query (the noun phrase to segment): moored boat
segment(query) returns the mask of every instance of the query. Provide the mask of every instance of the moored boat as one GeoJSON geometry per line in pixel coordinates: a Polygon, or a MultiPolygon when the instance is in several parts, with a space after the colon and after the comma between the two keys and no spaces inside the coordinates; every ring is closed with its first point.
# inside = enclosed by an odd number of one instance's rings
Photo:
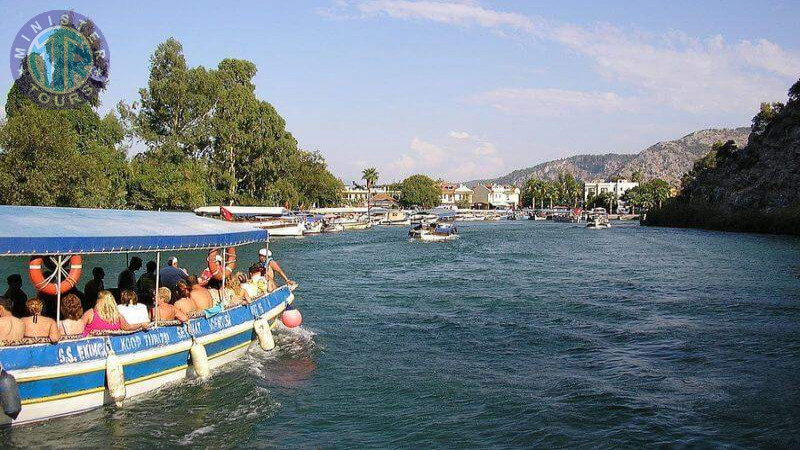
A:
{"type": "MultiPolygon", "coordinates": [[[[277,325],[277,319],[294,301],[293,288],[283,286],[246,304],[230,305],[191,319],[186,323],[156,321],[150,329],[133,332],[111,331],[93,333],[87,336],[65,336],[56,344],[36,342],[6,343],[0,347],[0,372],[6,372],[15,379],[16,385],[5,383],[0,388],[3,399],[17,398],[22,409],[0,412],[0,425],[19,425],[82,412],[111,403],[121,404],[128,399],[156,390],[165,385],[182,379],[207,376],[208,372],[245,354],[253,342],[262,338],[272,343],[271,329],[277,325]]],[[[155,252],[158,274],[162,251],[209,250],[209,268],[223,269],[214,256],[221,251],[226,255],[224,271],[232,271],[235,264],[235,247],[267,240],[268,233],[246,224],[219,221],[186,213],[0,206],[0,257],[31,257],[31,275],[45,264],[33,266],[44,259],[55,262],[54,274],[36,286],[41,292],[53,286],[56,300],[78,283],[83,255],[155,252]]]]}

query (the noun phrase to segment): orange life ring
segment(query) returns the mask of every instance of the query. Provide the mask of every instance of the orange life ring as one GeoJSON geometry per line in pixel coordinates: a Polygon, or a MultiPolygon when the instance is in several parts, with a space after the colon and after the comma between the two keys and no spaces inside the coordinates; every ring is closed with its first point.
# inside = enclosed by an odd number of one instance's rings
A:
{"type": "MultiPolygon", "coordinates": [[[[56,277],[55,272],[50,277],[45,277],[43,271],[44,257],[40,256],[35,256],[30,258],[29,267],[29,277],[37,291],[49,295],[57,295],[57,286],[55,281],[56,277]]],[[[71,255],[69,259],[70,270],[65,278],[62,278],[60,285],[60,293],[66,293],[76,286],[82,272],[82,257],[79,255],[71,255]]]]}
{"type": "MultiPolygon", "coordinates": [[[[212,249],[209,253],[207,258],[208,268],[211,273],[213,278],[217,280],[223,280],[223,274],[216,259],[220,249],[212,249]]],[[[231,274],[236,266],[236,252],[234,247],[230,247],[225,250],[225,270],[227,274],[231,274]]]]}

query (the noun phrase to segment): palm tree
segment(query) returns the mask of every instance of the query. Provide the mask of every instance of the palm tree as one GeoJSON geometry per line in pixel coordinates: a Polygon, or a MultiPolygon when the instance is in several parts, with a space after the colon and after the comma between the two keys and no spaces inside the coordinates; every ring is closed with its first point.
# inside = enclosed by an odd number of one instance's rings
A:
{"type": "Polygon", "coordinates": [[[377,181],[379,177],[379,174],[376,168],[367,168],[362,171],[362,178],[366,183],[367,188],[368,192],[367,204],[368,208],[368,214],[369,220],[372,220],[371,215],[371,189],[377,181]]]}

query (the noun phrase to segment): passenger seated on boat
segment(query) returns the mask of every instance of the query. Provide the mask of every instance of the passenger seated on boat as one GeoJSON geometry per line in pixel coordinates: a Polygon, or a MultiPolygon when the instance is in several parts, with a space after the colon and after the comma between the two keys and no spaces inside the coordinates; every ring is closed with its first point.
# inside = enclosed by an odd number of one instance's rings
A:
{"type": "Polygon", "coordinates": [[[120,292],[127,290],[133,290],[136,286],[136,273],[142,266],[142,262],[141,258],[134,256],[130,261],[127,268],[119,274],[117,286],[120,292]]]}
{"type": "Polygon", "coordinates": [[[194,302],[196,306],[196,310],[204,310],[213,306],[215,303],[208,289],[200,285],[196,276],[188,276],[187,282],[190,288],[190,297],[194,302]]]}
{"type": "Polygon", "coordinates": [[[120,315],[113,295],[107,289],[99,292],[95,308],[85,312],[82,319],[85,324],[83,335],[87,336],[94,331],[114,331],[118,330],[131,331],[136,331],[146,329],[150,323],[130,325],[126,319],[120,315]]]}
{"type": "Polygon", "coordinates": [[[245,276],[240,272],[229,276],[226,280],[226,289],[228,292],[228,306],[236,305],[242,303],[250,303],[250,298],[249,293],[242,287],[241,279],[245,276]]]}
{"type": "MultiPolygon", "coordinates": [[[[208,286],[209,282],[213,277],[211,270],[207,266],[198,278],[198,281],[201,286],[206,287],[208,286]]],[[[222,255],[216,255],[215,260],[217,264],[222,264],[223,260],[222,255]]]]}
{"type": "Polygon", "coordinates": [[[24,291],[21,289],[22,285],[22,277],[18,274],[12,274],[7,277],[8,289],[2,296],[11,300],[13,306],[7,310],[12,313],[17,317],[20,318],[26,316],[26,303],[28,298],[24,291]]]}
{"type": "Polygon", "coordinates": [[[175,299],[174,306],[188,316],[198,310],[197,305],[191,297],[190,294],[190,289],[185,281],[181,280],[176,285],[176,292],[173,298],[175,299]]]}
{"type": "Polygon", "coordinates": [[[241,272],[238,272],[232,277],[236,279],[236,284],[238,284],[238,289],[234,287],[234,297],[241,297],[245,303],[249,303],[254,298],[251,294],[251,287],[248,282],[248,276],[241,272]]]}
{"type": "Polygon", "coordinates": [[[62,320],[58,322],[59,331],[64,335],[80,335],[84,332],[85,325],[82,319],[83,313],[84,313],[80,299],[74,294],[66,294],[61,300],[61,312],[62,320]]]}
{"type": "Polygon", "coordinates": [[[0,297],[0,341],[11,342],[18,341],[24,337],[25,331],[25,326],[23,321],[12,314],[13,301],[7,297],[0,297]]]}
{"type": "Polygon", "coordinates": [[[143,304],[138,303],[138,298],[135,292],[131,290],[125,290],[120,293],[121,300],[118,306],[118,310],[121,316],[124,317],[129,324],[139,324],[149,322],[149,317],[147,307],[143,304]]]}
{"type": "Polygon", "coordinates": [[[188,321],[188,315],[170,303],[172,296],[171,291],[166,287],[160,287],[158,291],[157,302],[158,314],[157,316],[155,307],[151,312],[153,321],[159,320],[164,321],[178,320],[182,322],[188,321]]]}
{"type": "Polygon", "coordinates": [[[94,307],[99,292],[105,289],[103,280],[105,275],[104,270],[100,267],[95,267],[92,271],[93,279],[86,283],[84,290],[84,302],[82,306],[84,310],[89,310],[94,307]]]}
{"type": "Polygon", "coordinates": [[[32,298],[27,301],[26,305],[29,316],[22,319],[25,326],[25,337],[48,337],[52,343],[58,342],[61,337],[61,333],[55,320],[48,317],[42,316],[42,311],[45,304],[38,298],[32,298]]]}
{"type": "Polygon", "coordinates": [[[140,276],[136,284],[136,290],[139,302],[151,306],[155,304],[154,300],[155,294],[156,269],[157,267],[156,262],[151,260],[146,265],[146,272],[140,276]]]}
{"type": "Polygon", "coordinates": [[[188,275],[186,271],[178,267],[178,258],[173,256],[167,259],[167,266],[163,268],[159,271],[159,281],[161,285],[167,287],[172,291],[174,291],[179,281],[188,279],[188,275]]]}
{"type": "Polygon", "coordinates": [[[255,263],[249,270],[250,279],[246,286],[247,291],[251,298],[257,298],[268,292],[267,280],[263,276],[262,267],[255,263]]]}

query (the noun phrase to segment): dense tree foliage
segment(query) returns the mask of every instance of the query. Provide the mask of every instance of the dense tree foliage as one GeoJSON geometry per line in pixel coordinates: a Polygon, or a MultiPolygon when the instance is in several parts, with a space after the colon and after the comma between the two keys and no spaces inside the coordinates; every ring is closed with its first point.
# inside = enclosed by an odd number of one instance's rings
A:
{"type": "Polygon", "coordinates": [[[255,65],[245,60],[225,59],[214,69],[187,66],[180,42],[171,38],[157,47],[150,60],[150,74],[146,88],[140,89],[140,99],[130,105],[121,102],[115,113],[101,119],[90,105],[70,110],[50,110],[33,105],[14,84],[6,102],[7,119],[0,129],[0,180],[6,188],[0,191],[0,203],[11,204],[158,209],[188,209],[205,204],[228,204],[310,206],[331,206],[339,203],[343,184],[328,171],[324,158],[319,153],[302,151],[272,104],[257,99],[252,81],[257,71],[255,65]],[[146,148],[128,161],[123,142],[126,136],[146,148]]]}
{"type": "Polygon", "coordinates": [[[533,178],[528,180],[522,190],[521,197],[521,202],[523,206],[539,207],[552,206],[556,205],[578,207],[583,196],[583,184],[574,178],[572,174],[565,172],[560,172],[556,180],[552,182],[533,178]]]}
{"type": "Polygon", "coordinates": [[[77,109],[65,110],[45,109],[34,104],[20,93],[16,84],[11,89],[6,107],[7,118],[0,130],[0,181],[3,187],[0,191],[0,202],[4,204],[48,206],[121,207],[125,206],[126,178],[126,165],[125,152],[119,145],[123,138],[123,129],[113,114],[101,119],[87,103],[77,109]]]}
{"type": "MultiPolygon", "coordinates": [[[[252,80],[258,70],[252,62],[236,59],[224,59],[213,71],[201,67],[189,68],[185,61],[181,44],[172,38],[158,46],[150,61],[151,73],[147,88],[140,90],[141,101],[130,106],[122,104],[119,109],[132,135],[144,142],[148,148],[146,157],[134,159],[136,163],[156,165],[158,161],[164,162],[168,175],[159,180],[147,179],[148,169],[133,170],[132,183],[139,184],[155,181],[163,184],[152,188],[153,195],[172,185],[171,177],[200,166],[201,170],[184,180],[186,186],[173,207],[188,208],[201,203],[273,204],[294,206],[333,205],[340,201],[342,183],[329,172],[321,155],[300,150],[295,139],[285,128],[285,122],[272,105],[257,98],[252,80]]],[[[148,190],[143,190],[138,203],[160,204],[162,200],[147,197],[148,190]]]]}
{"type": "Polygon", "coordinates": [[[640,183],[640,185],[630,189],[623,194],[622,199],[627,204],[633,207],[635,212],[636,208],[650,209],[654,207],[661,207],[664,202],[669,198],[671,189],[669,183],[659,178],[655,178],[646,182],[640,183]]]}
{"type": "Polygon", "coordinates": [[[440,204],[441,197],[441,193],[436,181],[424,175],[418,174],[406,178],[401,184],[400,188],[401,192],[400,203],[405,207],[412,207],[416,206],[424,208],[434,207],[440,204]]]}

